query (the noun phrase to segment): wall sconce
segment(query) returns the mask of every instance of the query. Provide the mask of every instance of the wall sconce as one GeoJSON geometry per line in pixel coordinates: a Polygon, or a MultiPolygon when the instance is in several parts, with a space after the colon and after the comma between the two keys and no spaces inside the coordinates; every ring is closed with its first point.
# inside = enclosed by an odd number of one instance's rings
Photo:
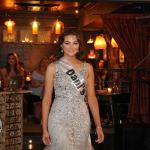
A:
{"type": "Polygon", "coordinates": [[[94,54],[94,50],[90,50],[90,54],[89,52],[88,57],[90,59],[95,59],[96,57],[95,52],[94,54]]]}
{"type": "Polygon", "coordinates": [[[6,21],[5,20],[4,24],[7,28],[7,32],[10,34],[14,33],[13,32],[13,29],[15,25],[15,22],[10,19],[6,21]]]}
{"type": "Polygon", "coordinates": [[[111,44],[113,48],[118,48],[118,45],[114,39],[113,37],[111,40],[111,44]]]}
{"type": "Polygon", "coordinates": [[[97,36],[96,35],[96,39],[94,43],[94,48],[97,50],[102,49],[106,49],[106,42],[103,36],[101,35],[97,36]]]}
{"type": "Polygon", "coordinates": [[[33,35],[37,35],[38,34],[38,30],[40,23],[35,20],[31,23],[32,25],[32,33],[33,35]]]}
{"type": "Polygon", "coordinates": [[[59,35],[60,34],[64,31],[64,23],[60,21],[57,19],[53,24],[53,31],[54,33],[59,35]]]}

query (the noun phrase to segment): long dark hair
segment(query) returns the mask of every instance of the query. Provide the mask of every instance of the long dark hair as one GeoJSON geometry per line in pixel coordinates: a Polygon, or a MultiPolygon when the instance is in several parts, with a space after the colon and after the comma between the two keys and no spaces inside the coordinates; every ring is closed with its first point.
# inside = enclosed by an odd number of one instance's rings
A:
{"type": "Polygon", "coordinates": [[[18,56],[14,51],[13,53],[9,53],[7,56],[6,68],[9,75],[10,72],[10,68],[11,70],[10,65],[8,61],[10,56],[14,56],[15,60],[15,64],[14,68],[16,75],[19,73],[20,69],[19,65],[18,56]]]}
{"type": "Polygon", "coordinates": [[[82,54],[83,54],[83,51],[81,49],[81,45],[82,47],[81,42],[77,33],[73,31],[65,31],[67,32],[63,32],[59,37],[57,44],[55,56],[57,60],[61,58],[64,54],[62,50],[62,47],[61,46],[64,41],[65,37],[69,35],[73,35],[77,37],[77,41],[79,42],[79,51],[76,55],[77,58],[80,59],[82,54]]]}

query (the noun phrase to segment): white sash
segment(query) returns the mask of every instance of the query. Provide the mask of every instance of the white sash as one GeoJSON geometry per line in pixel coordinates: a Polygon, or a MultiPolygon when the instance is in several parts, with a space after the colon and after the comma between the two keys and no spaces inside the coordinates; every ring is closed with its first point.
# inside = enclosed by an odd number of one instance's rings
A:
{"type": "Polygon", "coordinates": [[[62,58],[60,59],[61,67],[61,68],[66,74],[71,81],[71,82],[76,88],[80,93],[81,95],[85,95],[85,80],[79,73],[78,76],[76,72],[66,59],[62,58]]]}

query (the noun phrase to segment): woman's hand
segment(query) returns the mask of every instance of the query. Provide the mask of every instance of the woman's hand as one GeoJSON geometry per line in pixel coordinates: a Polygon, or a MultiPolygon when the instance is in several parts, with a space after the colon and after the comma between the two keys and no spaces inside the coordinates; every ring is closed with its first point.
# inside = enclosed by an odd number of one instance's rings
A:
{"type": "Polygon", "coordinates": [[[97,137],[98,139],[95,141],[99,144],[102,143],[104,140],[104,134],[101,126],[98,126],[96,129],[97,137]]]}
{"type": "Polygon", "coordinates": [[[45,145],[50,145],[51,143],[50,137],[48,131],[44,131],[43,133],[42,140],[45,145]]]}

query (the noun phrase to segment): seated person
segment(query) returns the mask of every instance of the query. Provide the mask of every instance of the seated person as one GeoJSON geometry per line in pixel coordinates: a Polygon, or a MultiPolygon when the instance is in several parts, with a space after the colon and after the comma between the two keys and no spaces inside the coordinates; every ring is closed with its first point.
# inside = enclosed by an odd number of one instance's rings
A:
{"type": "MultiPolygon", "coordinates": [[[[31,90],[32,92],[31,94],[27,96],[27,101],[28,115],[33,116],[34,114],[34,108],[33,106],[34,102],[38,102],[42,101],[42,95],[43,91],[44,79],[46,70],[49,63],[49,59],[48,57],[44,57],[40,62],[38,68],[32,72],[31,90]]],[[[36,118],[35,119],[36,121],[36,118]]]]}
{"type": "Polygon", "coordinates": [[[2,82],[3,90],[9,90],[10,86],[10,82],[15,81],[16,81],[17,87],[15,88],[22,88],[24,85],[24,69],[19,65],[18,61],[18,57],[16,53],[9,53],[7,56],[7,61],[5,66],[1,68],[0,72],[1,70],[2,82]]]}

